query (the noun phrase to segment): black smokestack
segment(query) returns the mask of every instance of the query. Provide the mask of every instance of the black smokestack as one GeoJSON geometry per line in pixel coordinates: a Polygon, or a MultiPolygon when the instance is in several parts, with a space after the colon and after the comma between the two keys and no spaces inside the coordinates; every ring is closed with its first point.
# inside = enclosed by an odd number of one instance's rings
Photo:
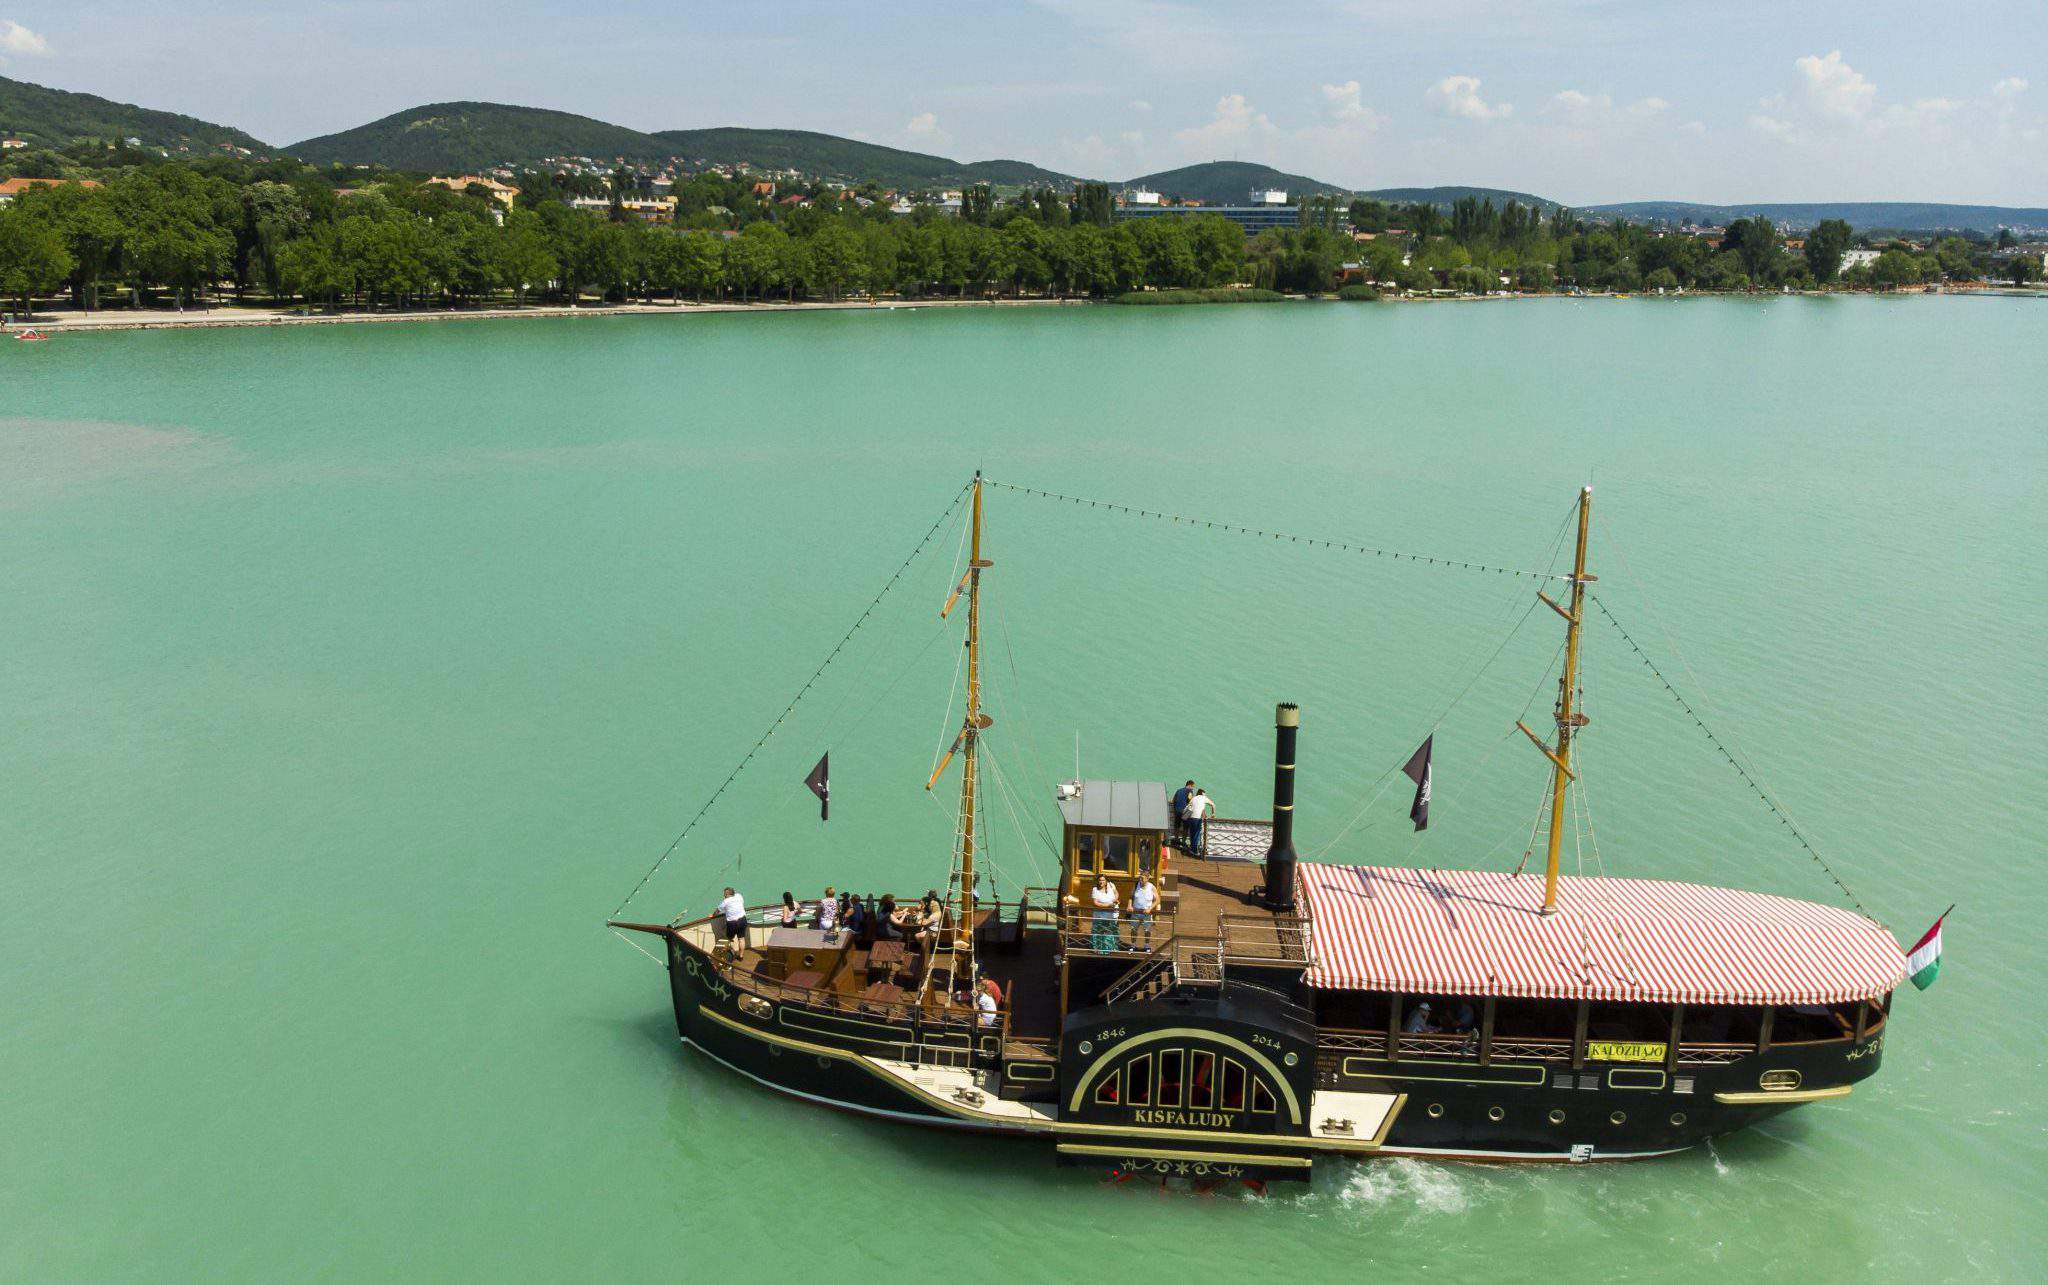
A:
{"type": "Polygon", "coordinates": [[[1277,707],[1274,791],[1271,846],[1265,858],[1265,904],[1275,911],[1293,911],[1295,904],[1295,874],[1297,859],[1293,841],[1296,743],[1300,716],[1298,706],[1292,703],[1282,703],[1277,707]]]}

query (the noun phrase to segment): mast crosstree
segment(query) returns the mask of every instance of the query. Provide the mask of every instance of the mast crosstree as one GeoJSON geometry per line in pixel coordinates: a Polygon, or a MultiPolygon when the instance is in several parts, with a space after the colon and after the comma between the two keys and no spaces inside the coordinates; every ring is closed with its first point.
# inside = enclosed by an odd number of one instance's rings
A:
{"type": "Polygon", "coordinates": [[[1557,894],[1562,834],[1567,790],[1576,777],[1571,767],[1571,746],[1575,732],[1589,721],[1576,704],[1579,645],[1586,585],[1598,579],[1586,572],[1586,563],[1592,489],[1590,485],[1582,487],[1578,500],[1577,538],[1568,609],[1540,590],[1537,597],[1566,621],[1567,633],[1564,661],[1554,715],[1557,741],[1554,749],[1521,721],[1516,724],[1553,765],[1553,778],[1542,915],[1557,913],[1557,894]]]}

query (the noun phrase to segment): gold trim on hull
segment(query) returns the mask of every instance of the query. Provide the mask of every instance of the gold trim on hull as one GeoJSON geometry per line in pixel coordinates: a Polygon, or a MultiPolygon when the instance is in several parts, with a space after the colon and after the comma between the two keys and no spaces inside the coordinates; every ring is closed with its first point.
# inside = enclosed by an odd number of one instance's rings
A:
{"type": "Polygon", "coordinates": [[[1851,1094],[1853,1086],[1844,1084],[1822,1088],[1795,1090],[1716,1092],[1713,1099],[1717,1104],[1741,1106],[1772,1105],[1791,1105],[1843,1098],[1851,1094]]]}

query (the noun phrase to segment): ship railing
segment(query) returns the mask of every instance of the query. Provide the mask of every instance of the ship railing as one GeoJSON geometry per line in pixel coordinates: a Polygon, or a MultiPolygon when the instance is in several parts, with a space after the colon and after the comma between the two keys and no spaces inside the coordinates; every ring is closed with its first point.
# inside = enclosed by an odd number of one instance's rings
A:
{"type": "Polygon", "coordinates": [[[1311,962],[1308,920],[1297,916],[1254,916],[1224,915],[1219,917],[1218,928],[1224,958],[1228,963],[1254,965],[1298,965],[1306,968],[1311,962]]]}
{"type": "Polygon", "coordinates": [[[978,1013],[964,1011],[957,1016],[933,1012],[912,998],[880,1000],[826,988],[793,985],[785,981],[747,971],[722,960],[717,963],[718,974],[744,994],[785,1003],[792,1003],[830,1014],[872,1018],[905,1023],[926,1034],[954,1032],[968,1036],[977,1046],[989,1040],[986,1053],[993,1054],[1007,1030],[1011,1011],[1008,1005],[998,1006],[996,1025],[981,1026],[978,1013]]]}
{"type": "Polygon", "coordinates": [[[1129,915],[1119,912],[1112,924],[1097,925],[1093,907],[1067,907],[1060,917],[1061,949],[1068,956],[1104,958],[1149,951],[1175,936],[1175,917],[1163,911],[1154,915],[1149,925],[1140,924],[1129,915]]]}
{"type": "Polygon", "coordinates": [[[1679,1047],[1677,1061],[1679,1065],[1729,1065],[1758,1052],[1755,1043],[1738,1044],[1728,1043],[1682,1043],[1679,1047]]]}

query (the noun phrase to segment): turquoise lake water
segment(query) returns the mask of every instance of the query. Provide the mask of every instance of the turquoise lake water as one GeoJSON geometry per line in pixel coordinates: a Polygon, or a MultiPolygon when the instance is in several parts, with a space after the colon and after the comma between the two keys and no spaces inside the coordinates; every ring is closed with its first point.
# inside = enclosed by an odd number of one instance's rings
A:
{"type": "MultiPolygon", "coordinates": [[[[0,1275],[10,1279],[765,1279],[802,1271],[982,1280],[1233,1277],[1255,1265],[1327,1278],[1516,1275],[1586,1279],[2038,1280],[2048,1268],[2048,1014],[2038,968],[2048,790],[2048,305],[2019,299],[1787,299],[1259,308],[914,310],[70,336],[0,349],[0,869],[6,1021],[0,1067],[0,1275]],[[1197,1198],[1054,1169],[1048,1149],[872,1123],[777,1098],[677,1046],[662,971],[601,926],[979,467],[997,480],[1199,518],[1515,568],[1545,567],[1578,485],[1593,483],[1599,597],[1774,792],[1859,899],[1907,944],[1953,901],[1942,981],[1899,998],[1881,1073],[1854,1093],[1677,1158],[1621,1166],[1491,1167],[1402,1161],[1323,1164],[1309,1189],[1197,1198]]],[[[1226,816],[1264,810],[1273,701],[1301,702],[1301,846],[1334,861],[1512,868],[1547,776],[1512,724],[1536,700],[1560,633],[1525,581],[989,491],[990,753],[1001,776],[990,854],[1003,886],[1044,881],[1051,784],[1081,761],[1088,774],[1208,782],[1226,816]],[[1445,710],[1430,831],[1412,835],[1402,788],[1371,797],[1445,710]]],[[[948,715],[958,633],[936,628],[959,530],[948,521],[821,682],[629,908],[639,918],[705,913],[728,878],[759,902],[824,885],[917,891],[944,878],[951,820],[922,790],[948,715]],[[799,780],[823,747],[834,751],[834,821],[822,829],[799,780]]],[[[1596,612],[1586,643],[1588,817],[1565,868],[1701,880],[1832,901],[1841,897],[1596,612]]]]}

